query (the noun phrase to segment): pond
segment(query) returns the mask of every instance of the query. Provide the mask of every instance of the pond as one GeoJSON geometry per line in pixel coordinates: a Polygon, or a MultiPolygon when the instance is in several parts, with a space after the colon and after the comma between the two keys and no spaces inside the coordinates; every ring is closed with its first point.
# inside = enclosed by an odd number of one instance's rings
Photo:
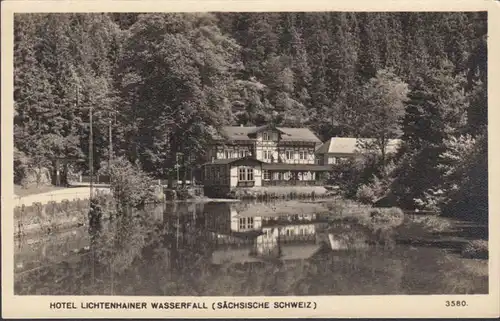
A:
{"type": "MultiPolygon", "coordinates": [[[[217,296],[349,295],[416,294],[469,294],[488,293],[487,260],[464,259],[451,248],[440,246],[418,246],[399,242],[398,227],[385,226],[375,232],[354,220],[344,219],[366,211],[362,208],[340,211],[338,205],[318,202],[281,201],[270,203],[215,203],[193,204],[185,203],[165,204],[144,209],[125,218],[103,223],[99,232],[90,235],[85,227],[35,240],[24,239],[18,240],[15,252],[15,295],[114,295],[217,296]]],[[[405,219],[404,231],[411,229],[405,219]]]]}

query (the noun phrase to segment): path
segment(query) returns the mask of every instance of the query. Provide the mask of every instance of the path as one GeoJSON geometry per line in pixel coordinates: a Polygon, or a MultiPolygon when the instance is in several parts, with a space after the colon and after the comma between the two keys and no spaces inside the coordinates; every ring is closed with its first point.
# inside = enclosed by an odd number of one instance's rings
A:
{"type": "MultiPolygon", "coordinates": [[[[28,196],[14,196],[13,201],[13,206],[23,206],[21,205],[29,206],[35,203],[39,203],[46,204],[52,201],[59,202],[65,200],[84,199],[88,199],[90,194],[90,187],[74,187],[72,188],[67,188],[43,193],[27,195],[28,196]]],[[[106,193],[109,192],[109,188],[105,187],[94,187],[94,193],[98,192],[102,192],[106,193]]]]}

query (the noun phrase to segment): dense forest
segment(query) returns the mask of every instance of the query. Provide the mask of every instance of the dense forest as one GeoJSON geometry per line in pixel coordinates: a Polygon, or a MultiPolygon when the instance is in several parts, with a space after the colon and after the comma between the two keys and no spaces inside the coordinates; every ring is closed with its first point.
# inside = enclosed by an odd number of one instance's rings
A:
{"type": "Polygon", "coordinates": [[[422,203],[424,207],[433,207],[485,217],[487,205],[487,16],[484,12],[420,13],[341,13],[87,14],[21,14],[15,16],[14,80],[16,177],[21,180],[29,168],[50,167],[55,156],[87,159],[89,151],[89,111],[93,109],[94,155],[96,169],[110,157],[109,141],[111,132],[113,154],[125,157],[155,177],[166,177],[172,173],[177,151],[184,153],[186,165],[198,162],[207,144],[224,124],[259,125],[271,121],[283,126],[308,126],[323,140],[333,136],[376,137],[382,147],[388,138],[402,138],[404,143],[394,158],[349,165],[337,171],[349,171],[351,193],[359,198],[373,199],[390,194],[401,203],[422,203]]]}

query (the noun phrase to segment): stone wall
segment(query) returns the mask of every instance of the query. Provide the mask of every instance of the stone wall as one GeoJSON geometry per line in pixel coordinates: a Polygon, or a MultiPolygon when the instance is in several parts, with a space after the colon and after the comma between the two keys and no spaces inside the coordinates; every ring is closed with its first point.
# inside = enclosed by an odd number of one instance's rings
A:
{"type": "MultiPolygon", "coordinates": [[[[75,199],[73,200],[63,200],[60,202],[51,201],[45,204],[39,203],[34,203],[29,206],[23,205],[14,207],[14,227],[15,235],[21,236],[39,233],[46,234],[54,233],[61,230],[80,226],[88,224],[88,213],[90,204],[88,199],[75,199]]],[[[110,195],[99,195],[104,210],[107,206],[111,206],[110,199],[110,195]]],[[[107,218],[105,209],[103,218],[107,218]]]]}

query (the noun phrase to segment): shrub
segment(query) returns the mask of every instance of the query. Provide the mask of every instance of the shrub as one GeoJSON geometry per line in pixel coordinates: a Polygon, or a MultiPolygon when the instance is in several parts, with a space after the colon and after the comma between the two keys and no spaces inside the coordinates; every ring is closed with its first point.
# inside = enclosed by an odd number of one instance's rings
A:
{"type": "Polygon", "coordinates": [[[356,193],[356,199],[361,202],[367,204],[372,204],[378,199],[384,196],[386,189],[385,182],[373,175],[371,183],[361,185],[358,189],[356,193]]]}
{"type": "Polygon", "coordinates": [[[376,198],[374,190],[368,185],[367,185],[362,184],[359,188],[356,193],[356,199],[361,202],[367,204],[372,203],[374,202],[376,198]]]}
{"type": "Polygon", "coordinates": [[[467,258],[482,259],[488,259],[489,254],[488,249],[488,241],[484,240],[472,240],[474,241],[470,241],[465,244],[462,250],[462,256],[467,258]]]}
{"type": "Polygon", "coordinates": [[[156,189],[154,180],[148,176],[142,170],[123,158],[117,158],[110,164],[109,168],[103,168],[99,175],[106,174],[111,176],[111,189],[113,197],[119,206],[120,208],[135,207],[142,206],[147,203],[152,203],[157,201],[156,189]]]}
{"type": "Polygon", "coordinates": [[[393,228],[399,226],[403,223],[404,219],[404,214],[401,209],[396,207],[390,208],[379,208],[375,209],[370,212],[371,222],[375,225],[384,227],[389,228],[393,228]]]}
{"type": "Polygon", "coordinates": [[[451,225],[450,221],[446,219],[436,215],[428,216],[430,215],[423,215],[421,216],[414,217],[410,220],[414,223],[421,225],[424,229],[424,230],[432,232],[441,232],[445,231],[449,229],[451,225]]]}

